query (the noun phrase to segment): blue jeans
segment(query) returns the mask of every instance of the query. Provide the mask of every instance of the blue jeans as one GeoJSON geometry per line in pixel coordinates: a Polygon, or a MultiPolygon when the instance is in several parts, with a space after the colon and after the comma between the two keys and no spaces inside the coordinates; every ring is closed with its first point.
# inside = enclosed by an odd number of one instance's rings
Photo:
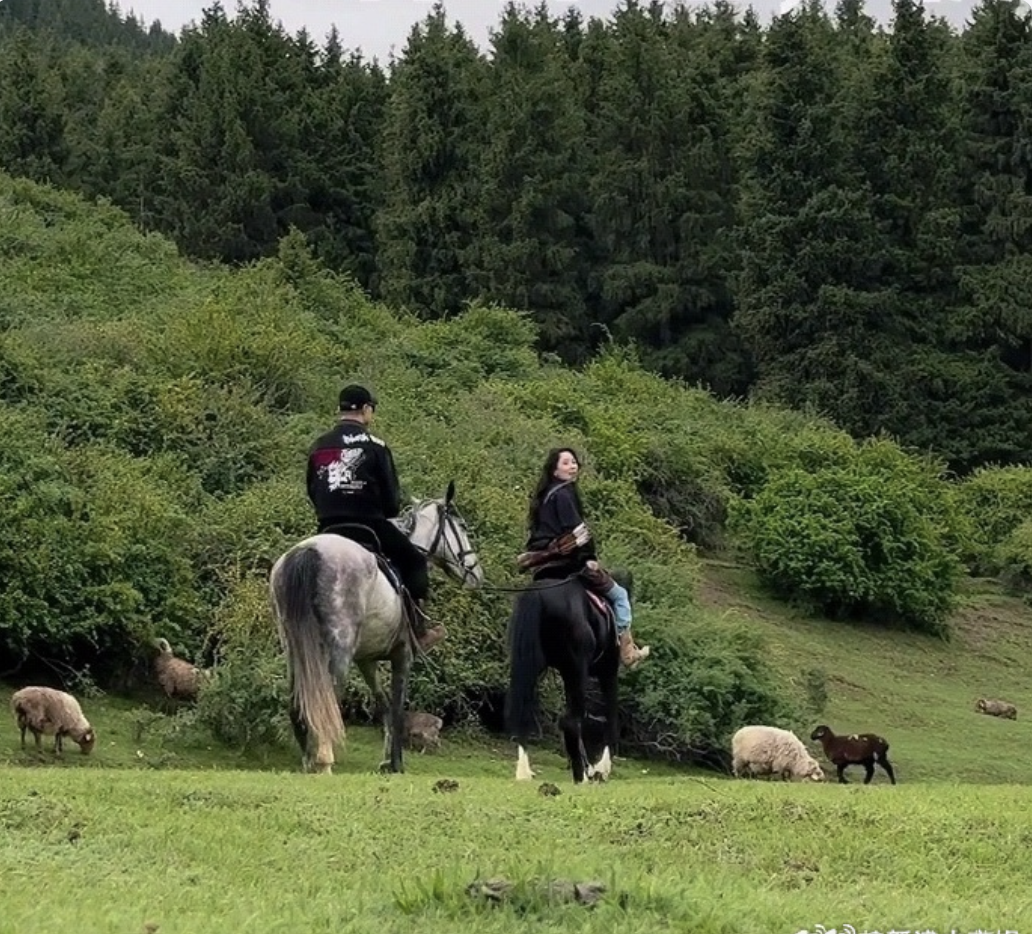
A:
{"type": "Polygon", "coordinates": [[[612,586],[605,594],[606,599],[613,605],[618,633],[622,633],[629,629],[632,621],[632,611],[628,591],[615,581],[612,586]]]}

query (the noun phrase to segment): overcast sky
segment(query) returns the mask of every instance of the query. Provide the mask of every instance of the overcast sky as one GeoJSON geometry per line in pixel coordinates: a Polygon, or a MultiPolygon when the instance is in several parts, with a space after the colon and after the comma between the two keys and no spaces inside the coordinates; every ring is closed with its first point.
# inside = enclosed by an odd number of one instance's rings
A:
{"type": "MultiPolygon", "coordinates": [[[[366,58],[376,56],[385,64],[391,45],[400,56],[412,25],[426,17],[433,5],[432,0],[270,0],[270,11],[292,35],[304,26],[316,42],[320,44],[332,25],[336,23],[345,49],[361,48],[366,58]]],[[[177,33],[190,21],[199,21],[202,9],[210,5],[210,0],[115,0],[124,14],[132,10],[148,25],[157,18],[165,29],[177,33]]],[[[445,7],[450,20],[459,20],[481,46],[486,42],[489,28],[498,24],[505,0],[446,0],[445,7]]],[[[577,6],[586,17],[607,15],[617,6],[617,0],[548,0],[548,6],[559,16],[570,6],[577,6]]],[[[237,10],[236,0],[222,0],[224,9],[231,15],[237,10]]]]}
{"type": "MultiPolygon", "coordinates": [[[[345,49],[361,49],[367,59],[375,56],[385,65],[391,46],[400,55],[412,25],[426,17],[432,6],[432,0],[270,0],[271,13],[292,35],[305,26],[314,41],[321,44],[332,24],[336,23],[345,49]]],[[[184,25],[200,19],[201,12],[211,0],[116,0],[123,13],[133,10],[148,25],[157,18],[165,29],[178,34],[184,25]]],[[[498,24],[505,0],[446,0],[445,7],[450,19],[462,22],[468,33],[482,46],[486,43],[489,28],[498,24]]],[[[618,6],[618,0],[547,0],[548,5],[558,16],[571,6],[579,7],[586,20],[592,16],[607,16],[618,6]]],[[[962,25],[976,0],[925,0],[929,12],[943,16],[958,26],[962,25]]],[[[797,0],[751,0],[764,23],[781,9],[790,8],[797,0]]],[[[891,0],[868,0],[868,12],[887,23],[891,0]]],[[[223,6],[231,16],[237,10],[236,0],[223,0],[223,6]]],[[[528,5],[534,8],[539,0],[533,0],[528,5]]],[[[748,6],[748,0],[740,0],[743,7],[748,6]]],[[[827,0],[828,6],[834,6],[834,0],[827,0]]]]}

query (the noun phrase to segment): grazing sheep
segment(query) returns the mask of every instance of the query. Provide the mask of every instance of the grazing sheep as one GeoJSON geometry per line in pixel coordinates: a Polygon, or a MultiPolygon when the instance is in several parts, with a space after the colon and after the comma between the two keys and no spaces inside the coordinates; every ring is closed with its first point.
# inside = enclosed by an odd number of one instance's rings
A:
{"type": "Polygon", "coordinates": [[[993,716],[1016,720],[1017,714],[1017,710],[1015,705],[1006,701],[981,698],[976,701],[975,708],[977,712],[993,716]]]}
{"type": "Polygon", "coordinates": [[[168,641],[162,637],[155,641],[160,653],[153,663],[157,679],[166,696],[171,699],[188,701],[195,700],[203,680],[209,673],[203,671],[192,664],[175,656],[168,641]]]}
{"type": "Polygon", "coordinates": [[[752,725],[743,727],[736,732],[732,740],[733,772],[735,776],[761,775],[774,774],[785,780],[791,779],[821,781],[826,779],[820,765],[810,754],[799,738],[790,731],[770,726],[752,725]]]}
{"type": "Polygon", "coordinates": [[[827,725],[820,725],[814,729],[810,739],[820,741],[826,757],[836,766],[839,782],[848,783],[844,774],[846,768],[850,765],[856,764],[865,766],[866,773],[864,784],[870,783],[873,777],[875,763],[881,766],[889,777],[892,784],[896,783],[893,769],[887,757],[889,744],[883,737],[869,733],[836,736],[827,725]]]}
{"type": "Polygon", "coordinates": [[[97,736],[75,697],[63,691],[39,686],[29,686],[15,692],[11,700],[11,707],[21,734],[21,748],[25,749],[25,734],[27,729],[33,733],[37,750],[41,750],[41,735],[54,735],[54,753],[62,753],[62,737],[68,736],[79,745],[81,751],[85,756],[91,753],[97,736]]]}
{"type": "Polygon", "coordinates": [[[427,749],[438,750],[440,743],[440,731],[443,725],[443,719],[429,713],[408,711],[406,715],[406,740],[409,747],[424,753],[427,749]]]}

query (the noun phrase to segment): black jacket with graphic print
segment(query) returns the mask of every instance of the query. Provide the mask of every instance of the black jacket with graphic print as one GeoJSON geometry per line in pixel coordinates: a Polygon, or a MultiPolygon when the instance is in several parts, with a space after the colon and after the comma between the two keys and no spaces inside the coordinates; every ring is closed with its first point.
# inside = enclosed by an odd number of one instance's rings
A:
{"type": "Polygon", "coordinates": [[[320,530],[338,522],[396,518],[401,512],[401,491],[391,451],[383,440],[369,433],[365,425],[353,420],[342,420],[338,425],[318,438],[311,447],[307,467],[307,488],[309,497],[315,509],[320,530]]]}

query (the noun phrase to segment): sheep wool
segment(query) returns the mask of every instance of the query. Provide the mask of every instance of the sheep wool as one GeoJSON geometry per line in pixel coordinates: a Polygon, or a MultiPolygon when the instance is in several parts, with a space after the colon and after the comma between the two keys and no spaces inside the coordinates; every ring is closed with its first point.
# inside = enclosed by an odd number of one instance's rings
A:
{"type": "Polygon", "coordinates": [[[790,731],[771,726],[759,725],[744,726],[736,732],[732,741],[733,771],[736,777],[741,776],[776,775],[783,779],[823,781],[825,777],[821,766],[810,754],[800,739],[790,731]]]}
{"type": "Polygon", "coordinates": [[[1015,720],[1017,717],[1017,710],[1015,705],[1007,701],[983,698],[980,698],[976,703],[975,709],[979,712],[985,714],[998,717],[1015,720]]]}
{"type": "Polygon", "coordinates": [[[41,736],[54,735],[54,753],[62,753],[62,739],[66,735],[79,745],[81,752],[87,756],[92,750],[96,739],[96,733],[85,716],[77,699],[70,694],[56,689],[38,686],[29,686],[16,691],[11,700],[11,708],[21,735],[21,745],[24,750],[26,730],[33,733],[37,750],[41,749],[41,736]]]}
{"type": "Polygon", "coordinates": [[[175,656],[168,641],[161,637],[156,643],[160,653],[154,661],[155,673],[159,684],[168,698],[183,700],[195,700],[198,694],[205,674],[194,665],[175,656]]]}
{"type": "Polygon", "coordinates": [[[421,752],[438,749],[440,744],[440,731],[443,726],[443,720],[439,717],[430,713],[409,711],[406,715],[406,741],[409,747],[421,752]]]}

